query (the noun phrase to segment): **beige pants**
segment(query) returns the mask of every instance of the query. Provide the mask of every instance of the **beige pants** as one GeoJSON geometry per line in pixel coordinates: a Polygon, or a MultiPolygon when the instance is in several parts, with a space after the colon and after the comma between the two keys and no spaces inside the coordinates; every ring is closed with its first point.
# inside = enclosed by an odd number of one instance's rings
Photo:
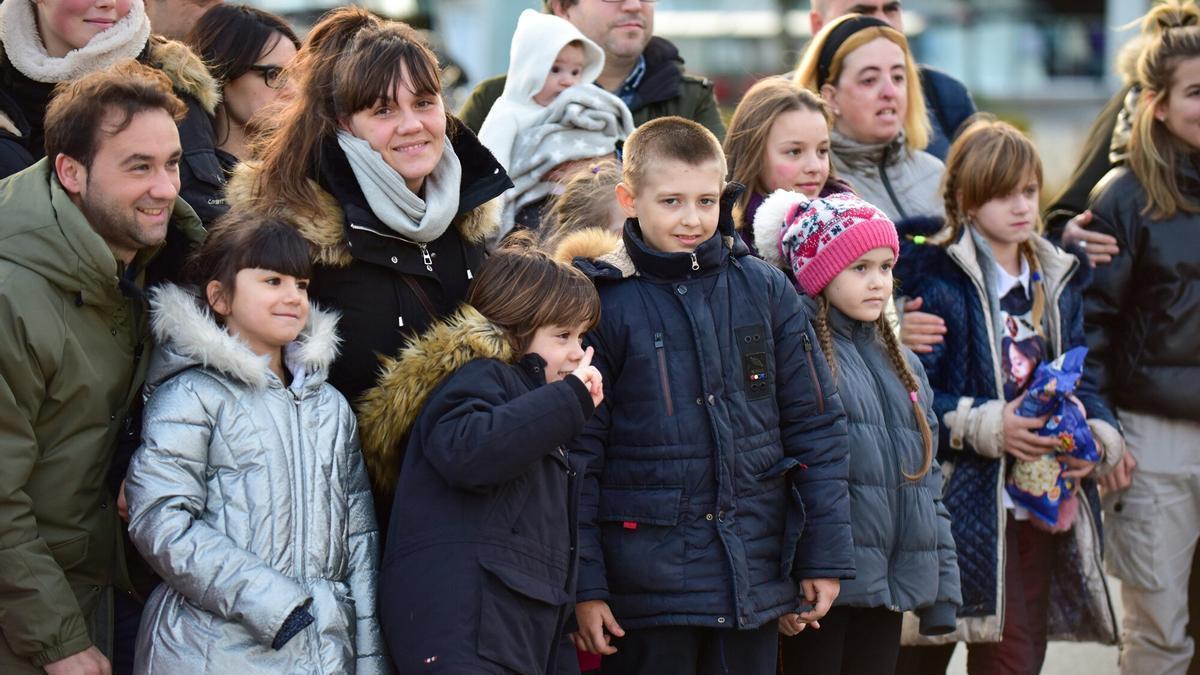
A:
{"type": "Polygon", "coordinates": [[[1138,463],[1128,490],[1107,496],[1104,501],[1105,554],[1109,573],[1121,580],[1124,606],[1121,664],[1122,675],[1185,675],[1194,650],[1193,640],[1187,635],[1188,609],[1188,585],[1194,551],[1200,532],[1200,424],[1123,411],[1119,411],[1128,446],[1138,463]]]}

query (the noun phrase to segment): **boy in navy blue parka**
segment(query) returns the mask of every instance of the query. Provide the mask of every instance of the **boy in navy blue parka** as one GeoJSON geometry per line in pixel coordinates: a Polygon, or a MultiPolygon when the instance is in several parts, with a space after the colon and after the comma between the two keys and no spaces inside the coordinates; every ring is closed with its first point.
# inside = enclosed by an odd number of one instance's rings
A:
{"type": "Polygon", "coordinates": [[[848,461],[845,415],[826,362],[795,289],[782,272],[753,257],[733,230],[729,199],[721,200],[726,165],[718,140],[698,124],[672,116],[642,125],[625,144],[624,178],[616,195],[628,219],[620,242],[595,233],[564,242],[558,254],[571,257],[597,283],[602,308],[600,323],[588,336],[605,384],[605,400],[572,448],[589,459],[580,506],[580,562],[576,612],[580,627],[575,641],[582,649],[604,655],[604,673],[697,673],[724,662],[746,673],[774,673],[778,629],[790,633],[821,617],[837,595],[839,580],[854,577],[847,485],[848,461]]]}

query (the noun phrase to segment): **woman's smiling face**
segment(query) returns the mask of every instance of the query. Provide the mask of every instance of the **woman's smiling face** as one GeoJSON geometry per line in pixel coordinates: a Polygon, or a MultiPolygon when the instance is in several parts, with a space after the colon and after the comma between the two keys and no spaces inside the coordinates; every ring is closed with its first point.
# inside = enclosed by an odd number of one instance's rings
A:
{"type": "Polygon", "coordinates": [[[37,0],[35,4],[39,34],[48,54],[53,57],[61,57],[73,50],[84,47],[98,34],[114,25],[129,13],[132,0],[37,0]]]}

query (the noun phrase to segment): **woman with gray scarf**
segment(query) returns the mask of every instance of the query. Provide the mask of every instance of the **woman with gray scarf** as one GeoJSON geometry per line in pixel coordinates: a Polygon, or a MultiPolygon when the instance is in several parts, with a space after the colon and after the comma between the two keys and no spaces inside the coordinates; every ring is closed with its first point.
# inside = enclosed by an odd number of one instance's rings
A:
{"type": "MultiPolygon", "coordinates": [[[[414,29],[405,24],[380,20],[356,6],[332,10],[313,29],[292,65],[297,91],[262,141],[258,161],[243,162],[226,187],[230,207],[262,210],[293,224],[309,243],[316,264],[309,292],[314,302],[340,312],[344,346],[328,380],[352,402],[376,383],[380,356],[395,356],[410,338],[458,307],[484,257],[486,240],[499,228],[497,198],[512,185],[503,169],[467,128],[445,112],[436,58],[414,29]]],[[[391,495],[376,494],[382,520],[391,495]]]]}

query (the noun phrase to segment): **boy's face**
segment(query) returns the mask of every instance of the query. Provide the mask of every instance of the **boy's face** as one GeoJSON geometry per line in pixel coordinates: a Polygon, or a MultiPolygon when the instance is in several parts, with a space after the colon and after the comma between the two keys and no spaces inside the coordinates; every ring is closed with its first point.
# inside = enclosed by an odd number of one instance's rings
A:
{"type": "Polygon", "coordinates": [[[638,218],[644,240],[651,248],[664,253],[690,253],[716,233],[719,217],[719,202],[724,180],[724,175],[719,161],[711,160],[695,165],[672,159],[653,161],[647,166],[642,184],[635,189],[622,181],[616,188],[618,200],[626,216],[638,218]]]}
{"type": "Polygon", "coordinates": [[[585,351],[581,343],[587,327],[583,325],[569,326],[549,325],[536,329],[525,354],[536,353],[546,361],[545,374],[547,384],[560,381],[577,369],[582,361],[585,351]]]}
{"type": "Polygon", "coordinates": [[[585,61],[585,56],[582,47],[568,44],[561,50],[552,65],[542,88],[533,98],[536,103],[544,107],[550,104],[562,91],[581,82],[585,61]]]}

